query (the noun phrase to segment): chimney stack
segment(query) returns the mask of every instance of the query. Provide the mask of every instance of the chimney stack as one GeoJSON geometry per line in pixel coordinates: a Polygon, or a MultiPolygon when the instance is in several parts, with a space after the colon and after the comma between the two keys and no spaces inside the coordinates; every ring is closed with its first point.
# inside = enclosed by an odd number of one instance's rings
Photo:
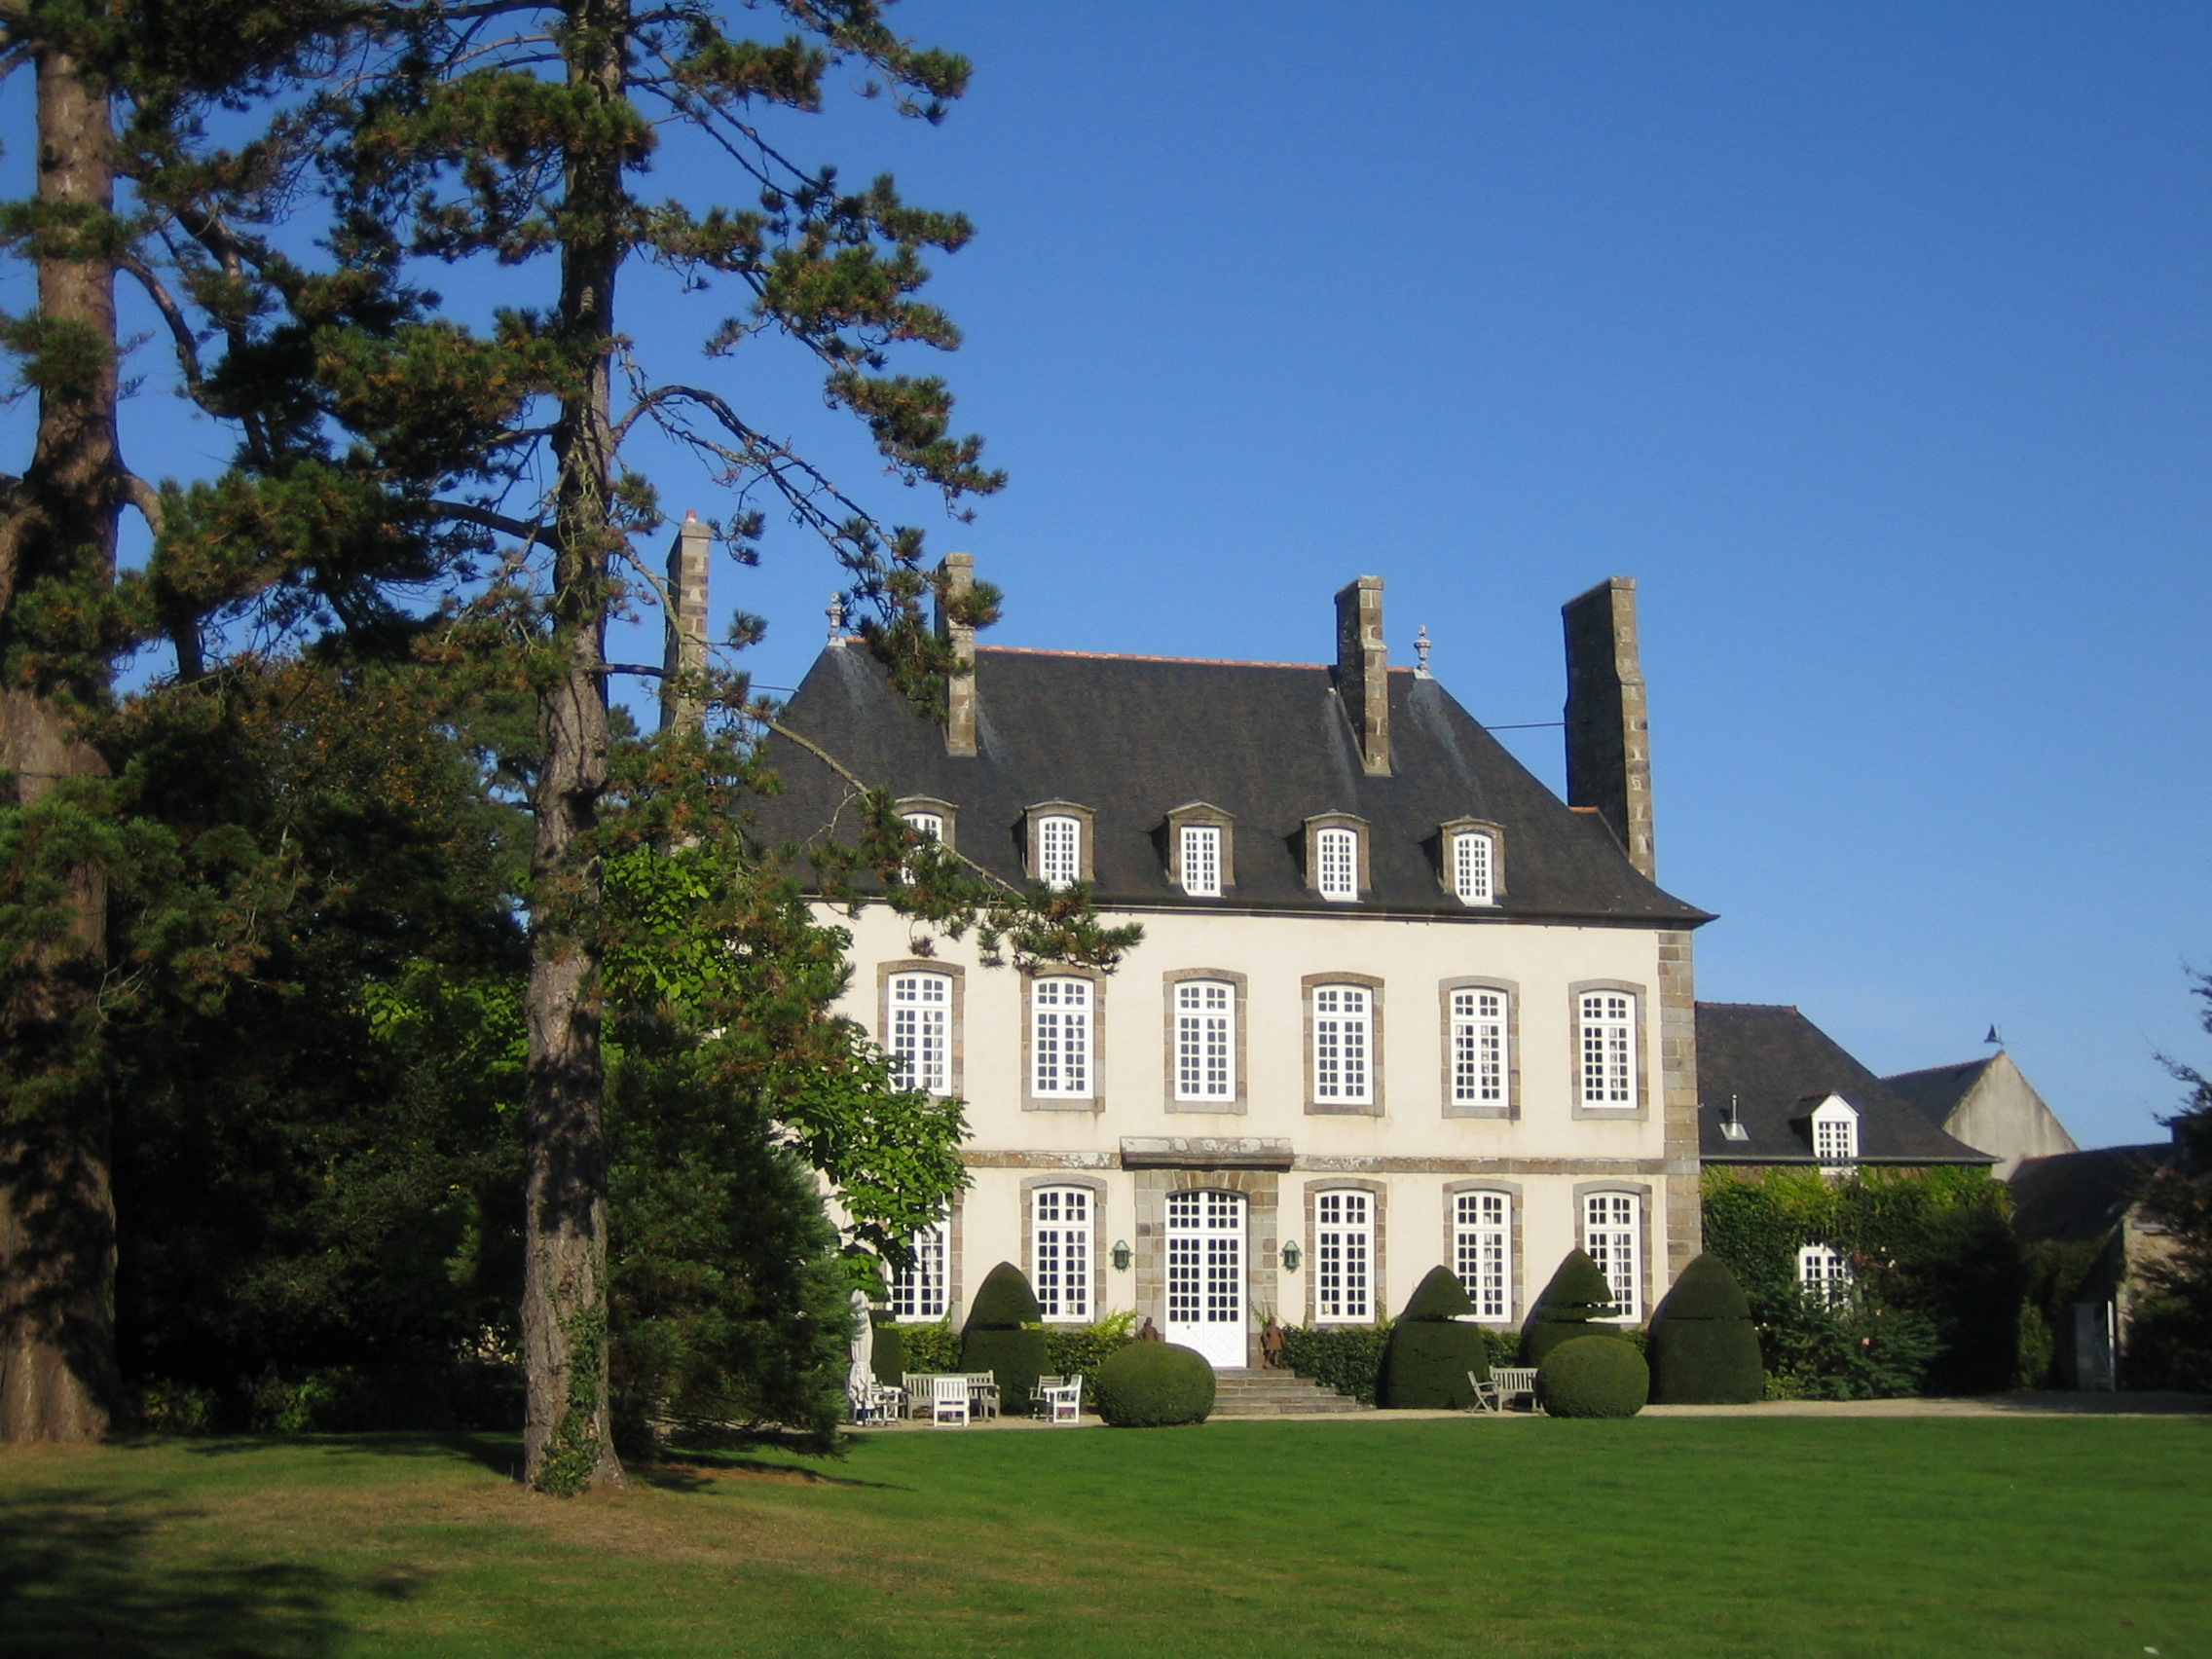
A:
{"type": "Polygon", "coordinates": [[[946,555],[941,566],[944,581],[938,605],[936,626],[939,637],[949,642],[957,665],[946,681],[947,719],[945,728],[945,751],[952,756],[973,756],[977,753],[977,702],[975,676],[975,628],[952,617],[947,601],[968,594],[974,587],[974,555],[955,551],[946,555]]]}
{"type": "Polygon", "coordinates": [[[1359,744],[1364,767],[1368,775],[1391,774],[1388,682],[1382,614],[1382,578],[1362,575],[1336,594],[1337,639],[1336,686],[1359,744]]]}
{"type": "Polygon", "coordinates": [[[1568,691],[1565,711],[1568,803],[1577,807],[1595,808],[1616,834],[1635,867],[1648,879],[1656,879],[1646,694],[1641,671],[1634,578],[1612,577],[1563,606],[1568,691]]]}
{"type": "Polygon", "coordinates": [[[661,730],[680,723],[697,727],[704,719],[703,680],[706,669],[711,541],[709,528],[692,511],[687,514],[669,554],[664,677],[661,688],[661,730]]]}

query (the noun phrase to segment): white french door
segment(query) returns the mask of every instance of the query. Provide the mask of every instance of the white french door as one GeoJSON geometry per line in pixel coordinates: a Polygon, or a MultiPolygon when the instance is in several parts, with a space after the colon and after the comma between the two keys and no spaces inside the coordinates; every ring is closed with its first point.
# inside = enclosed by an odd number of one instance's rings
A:
{"type": "Polygon", "coordinates": [[[1244,1250],[1246,1200],[1241,1195],[1214,1190],[1168,1194],[1167,1251],[1167,1315],[1163,1332],[1167,1341],[1195,1348],[1217,1368],[1242,1368],[1247,1364],[1244,1250]]]}

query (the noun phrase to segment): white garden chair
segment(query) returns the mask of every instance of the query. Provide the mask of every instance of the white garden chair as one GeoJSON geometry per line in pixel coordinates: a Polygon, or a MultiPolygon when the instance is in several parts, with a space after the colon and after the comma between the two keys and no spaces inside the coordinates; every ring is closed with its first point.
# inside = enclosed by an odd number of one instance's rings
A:
{"type": "Polygon", "coordinates": [[[969,1381],[965,1376],[954,1374],[930,1377],[930,1394],[932,1405],[932,1421],[934,1426],[968,1426],[970,1422],[970,1397],[969,1381]]]}
{"type": "Polygon", "coordinates": [[[1081,1374],[1062,1377],[1058,1376],[1042,1377],[1031,1394],[1039,1415],[1055,1424],[1074,1424],[1080,1422],[1083,1378],[1081,1374]]]}
{"type": "Polygon", "coordinates": [[[996,1419],[1000,1414],[1000,1395],[994,1372],[965,1374],[965,1381],[971,1394],[971,1411],[987,1419],[996,1419]]]}

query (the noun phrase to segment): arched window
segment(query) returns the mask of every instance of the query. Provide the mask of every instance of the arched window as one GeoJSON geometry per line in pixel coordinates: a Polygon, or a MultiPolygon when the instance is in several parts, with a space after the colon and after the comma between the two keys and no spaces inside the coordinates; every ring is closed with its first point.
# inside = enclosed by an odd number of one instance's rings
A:
{"type": "Polygon", "coordinates": [[[1461,830],[1453,835],[1453,867],[1454,889],[1460,902],[1468,905],[1490,905],[1494,903],[1495,880],[1495,845],[1493,835],[1482,830],[1461,830]]]}
{"type": "Polygon", "coordinates": [[[1235,986],[1227,981],[1196,979],[1176,982],[1173,987],[1176,1056],[1175,1099],[1180,1102],[1233,1102],[1236,1095],[1235,1012],[1235,986]]]}
{"type": "Polygon", "coordinates": [[[949,976],[932,973],[903,973],[891,977],[889,993],[891,1028],[886,1046],[893,1059],[894,1080],[902,1087],[940,1095],[950,1093],[950,1017],[952,982],[949,976]]]}
{"type": "Polygon", "coordinates": [[[934,811],[914,810],[903,814],[904,821],[914,831],[925,839],[941,843],[944,838],[945,820],[942,814],[934,811]]]}
{"type": "Polygon", "coordinates": [[[1031,982],[1031,1093],[1041,1098],[1087,1099],[1092,1097],[1092,1024],[1093,987],[1088,980],[1078,977],[1047,977],[1031,982]]]}
{"type": "Polygon", "coordinates": [[[1041,1188],[1032,1192],[1032,1283],[1046,1321],[1084,1322],[1089,1320],[1093,1225],[1092,1193],[1084,1188],[1041,1188]]]}
{"type": "Polygon", "coordinates": [[[1454,1104],[1500,1107],[1507,1104],[1508,1046],[1507,992],[1497,989],[1477,987],[1453,990],[1451,1002],[1452,1082],[1454,1104]]]}
{"type": "Polygon", "coordinates": [[[1358,837],[1356,831],[1346,828],[1324,828],[1315,831],[1316,887],[1323,899],[1339,902],[1352,902],[1358,899],[1358,837]]]}
{"type": "Polygon", "coordinates": [[[1584,1199],[1583,1247],[1605,1275],[1615,1299],[1614,1318],[1633,1324],[1641,1318],[1641,1200],[1639,1195],[1620,1193],[1588,1194],[1584,1199]]]}
{"type": "Polygon", "coordinates": [[[1082,823],[1076,817],[1051,814],[1040,819],[1037,824],[1039,878],[1046,886],[1058,891],[1080,880],[1082,865],[1081,852],[1082,823]]]}
{"type": "Polygon", "coordinates": [[[1316,1318],[1319,1322],[1370,1322],[1374,1313],[1372,1272],[1374,1234],[1372,1198],[1364,1191],[1343,1190],[1322,1192],[1315,1198],[1315,1250],[1314,1276],[1316,1318]]]}
{"type": "Polygon", "coordinates": [[[1179,868],[1183,890],[1192,897],[1220,897],[1222,892],[1222,830],[1218,825],[1191,824],[1180,828],[1179,868]]]}
{"type": "Polygon", "coordinates": [[[1826,1306],[1837,1306],[1849,1300],[1853,1286],[1853,1276],[1848,1257],[1829,1243],[1817,1242],[1804,1245],[1798,1252],[1798,1279],[1801,1291],[1810,1299],[1826,1306]]]}
{"type": "Polygon", "coordinates": [[[1455,1202],[1456,1270],[1479,1318],[1488,1321],[1506,1321],[1512,1319],[1510,1195],[1497,1192],[1458,1193],[1455,1202]]]}
{"type": "Polygon", "coordinates": [[[1317,1104],[1363,1105],[1373,1104],[1373,995],[1365,986],[1326,984],[1313,987],[1311,1012],[1313,1098],[1317,1104]]]}
{"type": "Polygon", "coordinates": [[[895,1318],[902,1320],[935,1320],[944,1318],[947,1309],[947,1256],[945,1228],[940,1224],[923,1229],[908,1241],[911,1257],[908,1265],[896,1269],[892,1274],[891,1307],[895,1318]]]}
{"type": "Polygon", "coordinates": [[[1605,990],[1583,993],[1578,1000],[1580,1065],[1579,1100],[1585,1108],[1623,1109],[1637,1105],[1634,1070],[1636,996],[1626,991],[1605,990]]]}

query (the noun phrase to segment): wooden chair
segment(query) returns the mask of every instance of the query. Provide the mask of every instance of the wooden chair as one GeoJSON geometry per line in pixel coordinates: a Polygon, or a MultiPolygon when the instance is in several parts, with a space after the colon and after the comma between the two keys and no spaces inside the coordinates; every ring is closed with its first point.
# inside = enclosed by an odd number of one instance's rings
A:
{"type": "Polygon", "coordinates": [[[1492,1373],[1493,1381],[1498,1391],[1501,1409],[1512,1405],[1519,1399],[1525,1396],[1531,1410],[1539,1410],[1535,1390],[1536,1370],[1532,1367],[1493,1367],[1492,1373]]]}
{"type": "Polygon", "coordinates": [[[849,1390],[853,1423],[857,1425],[883,1424],[904,1415],[906,1389],[870,1381],[854,1384],[849,1390]]]}
{"type": "Polygon", "coordinates": [[[994,1371],[976,1374],[966,1374],[965,1382],[971,1393],[971,1410],[986,1419],[996,1419],[1000,1414],[1000,1397],[994,1371]]]}
{"type": "Polygon", "coordinates": [[[1471,1371],[1466,1374],[1473,1393],[1474,1403],[1471,1410],[1476,1413],[1501,1413],[1503,1408],[1498,1385],[1494,1380],[1480,1379],[1471,1371]]]}
{"type": "Polygon", "coordinates": [[[911,1417],[924,1416],[930,1408],[932,1374],[903,1373],[903,1380],[906,1414],[911,1417]]]}
{"type": "Polygon", "coordinates": [[[1082,1374],[1041,1377],[1031,1395],[1037,1414],[1055,1424],[1074,1424],[1080,1421],[1083,1380],[1082,1374]]]}
{"type": "Polygon", "coordinates": [[[970,1391],[967,1378],[959,1375],[942,1375],[930,1378],[933,1426],[968,1426],[970,1422],[970,1391]]]}

